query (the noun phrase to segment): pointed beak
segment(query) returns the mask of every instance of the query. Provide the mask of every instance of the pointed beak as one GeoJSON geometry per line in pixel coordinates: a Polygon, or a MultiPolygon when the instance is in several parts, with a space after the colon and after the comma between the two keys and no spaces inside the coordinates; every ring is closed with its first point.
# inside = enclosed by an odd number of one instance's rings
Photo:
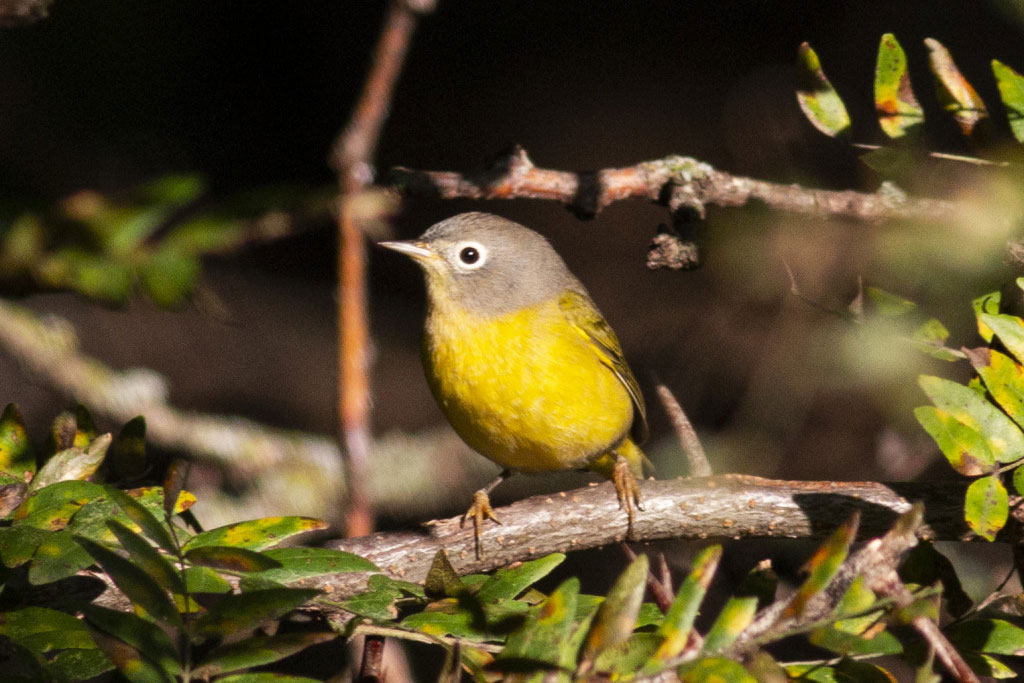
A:
{"type": "Polygon", "coordinates": [[[376,243],[379,246],[393,250],[406,255],[418,261],[436,260],[438,256],[428,248],[424,242],[414,241],[385,241],[376,243]]]}

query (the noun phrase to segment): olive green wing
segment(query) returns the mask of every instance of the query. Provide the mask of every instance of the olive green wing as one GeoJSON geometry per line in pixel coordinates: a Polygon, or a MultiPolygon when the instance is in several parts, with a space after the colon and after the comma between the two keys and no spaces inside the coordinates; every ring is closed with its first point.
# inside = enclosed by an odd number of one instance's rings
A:
{"type": "Polygon", "coordinates": [[[626,389],[635,407],[635,414],[631,432],[634,443],[641,444],[647,439],[648,429],[645,404],[639,385],[627,364],[618,339],[593,302],[586,294],[570,291],[559,297],[559,306],[569,322],[587,339],[600,359],[615,375],[626,389]]]}

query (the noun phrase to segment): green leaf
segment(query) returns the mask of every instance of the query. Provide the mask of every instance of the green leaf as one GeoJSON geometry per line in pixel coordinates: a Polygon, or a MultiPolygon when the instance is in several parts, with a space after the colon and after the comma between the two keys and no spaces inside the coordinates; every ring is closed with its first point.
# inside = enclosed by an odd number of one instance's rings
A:
{"type": "Polygon", "coordinates": [[[184,556],[186,560],[193,564],[231,571],[242,572],[258,572],[280,568],[280,563],[260,553],[242,548],[238,548],[222,546],[202,546],[187,551],[184,556]]]}
{"type": "Polygon", "coordinates": [[[174,683],[175,679],[166,673],[139,650],[122,640],[97,629],[90,629],[93,639],[114,665],[131,683],[174,683]]]}
{"type": "Polygon", "coordinates": [[[164,673],[169,676],[180,675],[181,669],[178,654],[174,645],[166,633],[158,625],[129,612],[122,612],[91,604],[83,606],[82,610],[88,623],[94,630],[98,630],[142,653],[164,673]]]}
{"type": "Polygon", "coordinates": [[[1018,362],[1024,362],[1024,322],[1019,317],[1003,314],[980,313],[977,318],[996,335],[1007,349],[1015,356],[1018,362]]]}
{"type": "Polygon", "coordinates": [[[48,530],[57,530],[65,528],[70,522],[72,517],[85,505],[91,501],[102,497],[105,493],[103,487],[89,482],[75,481],[67,481],[31,491],[13,515],[16,525],[26,525],[48,530]]]}
{"type": "MultiPolygon", "coordinates": [[[[1024,467],[1016,467],[1013,471],[1012,479],[1014,488],[1018,495],[1024,495],[1024,467]]],[[[0,547],[2,547],[2,541],[0,541],[0,547]]],[[[0,557],[2,557],[2,553],[0,553],[0,557]]]]}
{"type": "Polygon", "coordinates": [[[944,343],[949,336],[949,332],[939,319],[931,318],[914,330],[911,339],[922,351],[939,360],[952,361],[962,359],[965,355],[960,351],[946,347],[944,343]]]}
{"type": "Polygon", "coordinates": [[[824,73],[817,55],[807,42],[803,42],[798,50],[797,71],[797,100],[808,120],[821,132],[831,137],[845,137],[849,134],[851,122],[848,113],[842,100],[824,73]]]}
{"type": "Polygon", "coordinates": [[[398,581],[381,574],[377,574],[369,576],[367,592],[352,597],[341,603],[343,608],[361,616],[380,621],[389,621],[395,619],[398,615],[395,602],[404,596],[423,598],[424,594],[423,588],[415,584],[398,581]]]}
{"type": "Polygon", "coordinates": [[[170,307],[183,301],[194,289],[201,270],[200,262],[195,255],[181,251],[170,244],[152,252],[142,266],[141,273],[142,285],[154,303],[162,307],[170,307]]]}
{"type": "Polygon", "coordinates": [[[169,553],[176,553],[176,545],[169,529],[155,517],[152,511],[148,508],[136,497],[109,485],[106,490],[111,499],[116,502],[127,517],[138,526],[145,535],[169,553]]]}
{"type": "Polygon", "coordinates": [[[566,556],[561,553],[555,553],[545,557],[523,563],[517,567],[500,569],[484,583],[475,596],[482,603],[491,603],[503,598],[508,599],[515,598],[526,589],[548,574],[564,561],[566,556]]]}
{"type": "Polygon", "coordinates": [[[1004,526],[1008,517],[1008,493],[996,474],[975,480],[968,488],[965,499],[965,519],[972,530],[978,535],[990,541],[995,540],[996,535],[1004,526]]]}
{"type": "Polygon", "coordinates": [[[1009,655],[1020,656],[1024,655],[1024,629],[1014,625],[1004,620],[994,619],[973,619],[955,624],[949,627],[948,635],[952,643],[961,649],[999,655],[1009,655]]]}
{"type": "Polygon", "coordinates": [[[83,537],[77,535],[74,540],[85,549],[104,570],[115,584],[129,599],[137,610],[141,610],[166,624],[180,627],[182,623],[178,611],[160,585],[142,569],[105,546],[83,537]]]}
{"type": "Polygon", "coordinates": [[[1024,426],[1024,369],[1007,356],[991,349],[981,348],[966,351],[967,358],[984,382],[990,394],[1009,416],[1019,425],[1024,426]]]}
{"type": "Polygon", "coordinates": [[[982,314],[998,315],[1001,302],[1001,292],[997,290],[986,294],[972,300],[972,306],[974,310],[979,334],[987,344],[992,341],[993,332],[982,319],[982,314]]]}
{"type": "Polygon", "coordinates": [[[124,263],[112,260],[106,256],[86,252],[76,248],[57,250],[38,264],[35,273],[38,279],[45,285],[55,288],[71,288],[88,297],[114,303],[124,303],[130,294],[133,277],[130,267],[124,263]]]}
{"type": "Polygon", "coordinates": [[[425,593],[431,597],[454,597],[466,591],[465,587],[456,571],[448,559],[446,551],[442,548],[436,552],[424,582],[425,593]]]}
{"type": "Polygon", "coordinates": [[[401,625],[406,628],[416,630],[438,637],[451,636],[476,641],[492,640],[496,639],[487,628],[485,623],[481,623],[473,611],[461,608],[451,599],[446,599],[437,605],[437,608],[409,615],[401,621],[401,625]]]}
{"type": "Polygon", "coordinates": [[[658,634],[662,639],[660,646],[643,669],[643,673],[650,674],[663,668],[665,663],[675,658],[682,653],[689,640],[698,611],[717,570],[722,554],[722,546],[717,545],[704,548],[694,560],[692,569],[681,585],[674,600],[658,630],[658,634]]]}
{"type": "Polygon", "coordinates": [[[316,679],[299,676],[295,676],[265,672],[260,672],[256,673],[249,673],[235,674],[223,677],[216,678],[217,683],[321,683],[316,679]]]}
{"type": "Polygon", "coordinates": [[[729,599],[705,637],[703,652],[712,654],[723,651],[733,644],[738,637],[751,623],[757,608],[757,598],[751,597],[738,598],[734,597],[729,599]]]}
{"type": "Polygon", "coordinates": [[[985,437],[990,450],[998,462],[1009,463],[1024,457],[1024,434],[1006,415],[977,393],[969,388],[946,379],[932,376],[919,376],[919,385],[937,407],[961,422],[974,429],[985,437]]]}
{"type": "Polygon", "coordinates": [[[809,637],[810,643],[844,656],[877,655],[893,655],[903,653],[903,648],[899,640],[891,633],[887,631],[882,631],[870,637],[852,633],[832,626],[828,626],[813,630],[809,637]]]}
{"type": "Polygon", "coordinates": [[[164,497],[163,504],[165,514],[168,516],[172,515],[178,504],[179,497],[184,493],[183,490],[190,465],[189,461],[180,458],[172,461],[167,470],[163,484],[164,497]]]}
{"type": "Polygon", "coordinates": [[[657,648],[661,639],[656,634],[648,632],[639,632],[631,634],[625,642],[603,651],[597,658],[594,665],[594,670],[602,673],[607,672],[612,673],[612,678],[621,677],[634,673],[643,663],[649,660],[657,648]]]}
{"type": "Polygon", "coordinates": [[[158,583],[160,587],[173,593],[183,593],[184,587],[180,574],[170,561],[140,536],[134,533],[127,526],[114,519],[107,521],[108,528],[114,533],[121,545],[130,555],[135,564],[158,583]]]}
{"type": "Polygon", "coordinates": [[[59,680],[90,680],[114,668],[113,664],[102,650],[97,649],[91,636],[92,649],[68,649],[58,652],[49,663],[47,668],[51,674],[59,680]]]}
{"type": "Polygon", "coordinates": [[[126,480],[135,480],[142,476],[147,469],[145,443],[146,425],[145,418],[140,415],[127,422],[122,428],[113,442],[107,461],[112,473],[117,479],[126,480]]]}
{"type": "Polygon", "coordinates": [[[65,530],[46,534],[35,550],[28,574],[29,582],[33,585],[41,585],[70,577],[93,563],[92,558],[73,540],[71,532],[65,530]]]}
{"type": "Polygon", "coordinates": [[[28,438],[23,418],[16,404],[10,403],[5,408],[0,418],[0,472],[8,473],[24,482],[28,476],[36,472],[36,456],[31,443],[28,438]]]}
{"type": "Polygon", "coordinates": [[[914,414],[920,424],[935,441],[950,464],[958,472],[966,476],[977,476],[989,471],[996,461],[984,438],[977,430],[964,424],[946,412],[932,406],[922,406],[914,409],[914,414]]]}
{"type": "Polygon", "coordinates": [[[213,593],[218,594],[231,592],[232,586],[215,571],[206,567],[196,566],[186,568],[183,573],[185,585],[190,595],[205,593],[213,593]]]}
{"type": "Polygon", "coordinates": [[[910,150],[904,148],[886,147],[880,147],[862,154],[859,158],[864,164],[882,176],[890,178],[904,177],[919,165],[917,158],[910,150]]]}
{"type": "Polygon", "coordinates": [[[329,641],[338,636],[330,632],[309,632],[307,633],[292,633],[269,636],[256,636],[237,643],[227,644],[212,651],[193,672],[194,677],[205,679],[217,675],[234,672],[241,669],[269,664],[301,651],[308,647],[329,641]]]}
{"type": "Polygon", "coordinates": [[[41,542],[50,535],[46,531],[30,526],[16,526],[8,528],[0,528],[0,559],[6,567],[11,568],[19,566],[30,560],[41,542]]]}
{"type": "Polygon", "coordinates": [[[37,607],[28,607],[23,609],[8,611],[0,613],[0,633],[33,652],[39,654],[67,648],[88,649],[96,647],[83,623],[72,615],[52,609],[37,607]]]}
{"type": "Polygon", "coordinates": [[[876,109],[882,129],[891,138],[899,138],[905,136],[924,121],[924,113],[913,92],[908,71],[905,53],[893,34],[884,34],[881,39],[876,67],[874,90],[876,109]]]}
{"type": "Polygon", "coordinates": [[[320,591],[309,589],[275,588],[273,589],[226,595],[197,621],[196,628],[198,634],[209,637],[223,636],[253,629],[266,621],[275,620],[319,595],[320,591]]]}
{"type": "Polygon", "coordinates": [[[1002,101],[1007,111],[1007,115],[1012,133],[1018,142],[1024,143],[1024,77],[1013,69],[997,60],[992,60],[992,68],[1002,101]]]}
{"type": "Polygon", "coordinates": [[[701,659],[696,662],[681,669],[680,679],[682,683],[757,683],[756,679],[741,665],[737,662],[727,659],[709,657],[701,659]]]}
{"type": "Polygon", "coordinates": [[[970,136],[978,123],[988,117],[987,109],[975,90],[958,69],[948,50],[938,41],[927,37],[924,42],[929,51],[929,62],[936,81],[936,89],[939,102],[947,112],[951,113],[965,136],[970,136]]]}
{"type": "Polygon", "coordinates": [[[860,512],[855,512],[847,521],[840,525],[818,549],[806,563],[804,568],[808,573],[808,577],[790,600],[783,612],[783,617],[795,617],[800,615],[811,598],[825,590],[833,579],[848,555],[850,546],[856,537],[860,519],[860,512]]]}
{"type": "Polygon", "coordinates": [[[284,583],[304,578],[339,573],[380,571],[373,563],[359,556],[342,551],[324,548],[290,547],[266,550],[261,554],[280,563],[280,568],[267,570],[259,573],[259,576],[284,583]]]}
{"type": "Polygon", "coordinates": [[[960,653],[964,660],[968,665],[976,674],[997,679],[1008,679],[1017,677],[1017,672],[994,657],[980,653],[965,651],[960,653]]]}
{"type": "Polygon", "coordinates": [[[508,636],[505,647],[497,660],[515,658],[532,659],[563,668],[570,668],[575,662],[575,649],[568,646],[574,622],[579,591],[579,579],[572,577],[565,581],[541,604],[532,609],[528,620],[517,630],[508,636]]]}
{"type": "Polygon", "coordinates": [[[619,577],[598,609],[587,635],[581,655],[581,671],[585,673],[601,653],[626,641],[634,628],[646,586],[649,564],[647,555],[639,555],[619,577]]]}
{"type": "Polygon", "coordinates": [[[900,317],[914,311],[918,306],[912,301],[878,288],[869,286],[865,288],[865,293],[869,300],[873,303],[876,313],[885,317],[900,317]]]}
{"type": "Polygon", "coordinates": [[[30,490],[36,490],[57,482],[73,480],[84,480],[92,476],[102,463],[112,439],[109,433],[95,438],[84,451],[76,446],[59,452],[48,460],[39,470],[30,485],[30,490]]]}
{"type": "Polygon", "coordinates": [[[197,500],[191,492],[178,490],[175,494],[173,509],[169,509],[171,501],[165,495],[165,490],[157,485],[126,490],[125,493],[138,501],[158,519],[162,519],[166,515],[176,515],[190,508],[197,500]]]}
{"type": "Polygon", "coordinates": [[[262,550],[278,544],[291,536],[312,531],[326,529],[328,525],[324,521],[308,517],[287,516],[283,517],[273,517],[241,522],[213,529],[197,535],[186,543],[185,551],[205,546],[227,546],[244,548],[252,550],[262,550]]]}

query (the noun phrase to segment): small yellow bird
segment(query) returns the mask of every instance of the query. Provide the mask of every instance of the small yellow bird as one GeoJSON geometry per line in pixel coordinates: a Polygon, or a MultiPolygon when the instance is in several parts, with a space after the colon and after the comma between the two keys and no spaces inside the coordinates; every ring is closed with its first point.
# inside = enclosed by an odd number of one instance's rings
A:
{"type": "Polygon", "coordinates": [[[486,518],[499,522],[489,502],[489,492],[514,471],[529,473],[589,469],[612,480],[632,531],[635,508],[643,510],[638,481],[646,458],[638,446],[647,436],[645,406],[639,386],[626,363],[618,340],[583,286],[543,236],[519,224],[487,213],[463,213],[433,225],[417,240],[378,243],[413,258],[425,272],[428,300],[422,356],[427,382],[452,427],[469,446],[505,469],[493,483],[475,493],[473,503],[461,521],[473,518],[477,556],[481,555],[481,529],[486,518]]]}

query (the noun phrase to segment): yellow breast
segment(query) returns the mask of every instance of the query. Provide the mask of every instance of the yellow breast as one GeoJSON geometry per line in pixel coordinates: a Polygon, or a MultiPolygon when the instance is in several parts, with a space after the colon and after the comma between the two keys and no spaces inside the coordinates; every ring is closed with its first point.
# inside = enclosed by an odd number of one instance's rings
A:
{"type": "Polygon", "coordinates": [[[422,355],[427,379],[440,406],[459,435],[474,449],[502,466],[526,472],[536,472],[582,468],[624,439],[633,420],[633,407],[628,393],[614,373],[603,363],[590,342],[565,316],[556,300],[497,317],[472,316],[456,305],[431,306],[426,326],[422,355]]]}

